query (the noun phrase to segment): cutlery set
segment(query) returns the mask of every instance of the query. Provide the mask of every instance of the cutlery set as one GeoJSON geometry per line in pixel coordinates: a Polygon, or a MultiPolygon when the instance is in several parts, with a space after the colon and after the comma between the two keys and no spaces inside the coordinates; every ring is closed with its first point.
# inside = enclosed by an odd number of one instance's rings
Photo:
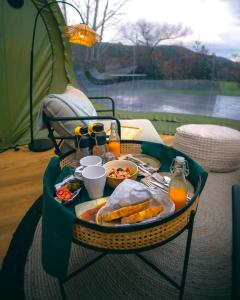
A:
{"type": "MultiPolygon", "coordinates": [[[[134,158],[134,157],[127,156],[126,159],[135,163],[136,164],[143,175],[144,177],[141,181],[142,183],[151,188],[156,188],[160,189],[164,192],[168,193],[169,184],[171,179],[169,176],[163,176],[156,172],[157,171],[152,168],[148,166],[150,165],[144,163],[139,160],[134,158]],[[143,174],[145,173],[146,175],[143,174]]],[[[191,198],[188,194],[187,199],[188,202],[189,200],[190,202],[191,198]]]]}

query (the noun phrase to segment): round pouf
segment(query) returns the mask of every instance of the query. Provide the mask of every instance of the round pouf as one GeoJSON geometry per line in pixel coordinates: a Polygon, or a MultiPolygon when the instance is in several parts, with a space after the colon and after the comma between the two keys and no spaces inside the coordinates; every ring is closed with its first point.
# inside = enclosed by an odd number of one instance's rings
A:
{"type": "Polygon", "coordinates": [[[190,156],[208,171],[219,172],[230,172],[240,167],[240,132],[236,130],[222,126],[215,125],[189,124],[177,128],[174,141],[173,147],[185,153],[190,156]]]}

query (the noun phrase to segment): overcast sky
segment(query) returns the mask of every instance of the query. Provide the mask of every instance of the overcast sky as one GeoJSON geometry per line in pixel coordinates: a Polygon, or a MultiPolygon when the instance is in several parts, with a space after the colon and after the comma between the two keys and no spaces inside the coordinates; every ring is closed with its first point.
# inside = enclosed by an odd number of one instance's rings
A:
{"type": "MultiPolygon", "coordinates": [[[[136,21],[139,19],[144,19],[155,22],[181,23],[191,28],[193,32],[191,36],[190,36],[180,40],[191,49],[194,41],[199,40],[209,49],[210,53],[214,53],[219,56],[224,56],[230,58],[233,53],[240,53],[240,0],[130,0],[125,5],[121,12],[125,13],[121,17],[121,22],[136,21]]],[[[105,36],[104,41],[117,40],[117,30],[114,32],[109,29],[105,36]]]]}

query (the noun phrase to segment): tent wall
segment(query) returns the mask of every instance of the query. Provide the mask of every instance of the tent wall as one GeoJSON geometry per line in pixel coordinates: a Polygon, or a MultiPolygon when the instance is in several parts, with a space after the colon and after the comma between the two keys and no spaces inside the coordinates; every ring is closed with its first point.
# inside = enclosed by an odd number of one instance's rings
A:
{"type": "MultiPolygon", "coordinates": [[[[38,9],[48,2],[52,2],[52,0],[25,0],[23,6],[18,9],[14,8],[9,5],[7,0],[0,0],[0,106],[1,110],[0,125],[0,150],[15,146],[17,144],[29,143],[29,99],[30,55],[34,21],[38,9]]],[[[41,99],[49,93],[60,93],[64,91],[67,83],[75,84],[75,77],[73,72],[70,46],[66,39],[60,31],[61,26],[65,25],[63,16],[57,4],[52,4],[51,6],[44,9],[38,19],[37,26],[34,49],[33,90],[33,118],[35,121],[41,99]]]]}

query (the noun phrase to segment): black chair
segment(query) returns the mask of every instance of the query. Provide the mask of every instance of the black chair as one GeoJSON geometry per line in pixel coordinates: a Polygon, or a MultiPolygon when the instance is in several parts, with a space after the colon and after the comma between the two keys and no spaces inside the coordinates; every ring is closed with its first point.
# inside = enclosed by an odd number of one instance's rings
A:
{"type": "Polygon", "coordinates": [[[60,135],[55,133],[53,122],[71,121],[92,120],[115,120],[117,124],[118,128],[118,132],[121,139],[121,130],[120,123],[119,119],[115,117],[115,107],[114,100],[110,97],[88,97],[91,101],[91,99],[98,100],[106,100],[110,101],[111,107],[108,109],[101,109],[97,110],[97,113],[104,113],[109,112],[112,114],[109,116],[104,116],[100,115],[96,116],[92,116],[72,117],[52,117],[48,116],[44,111],[43,114],[43,120],[48,130],[48,136],[52,141],[55,148],[55,154],[59,156],[63,155],[64,154],[61,148],[62,145],[64,140],[73,140],[75,136],[71,135],[60,135]]]}

